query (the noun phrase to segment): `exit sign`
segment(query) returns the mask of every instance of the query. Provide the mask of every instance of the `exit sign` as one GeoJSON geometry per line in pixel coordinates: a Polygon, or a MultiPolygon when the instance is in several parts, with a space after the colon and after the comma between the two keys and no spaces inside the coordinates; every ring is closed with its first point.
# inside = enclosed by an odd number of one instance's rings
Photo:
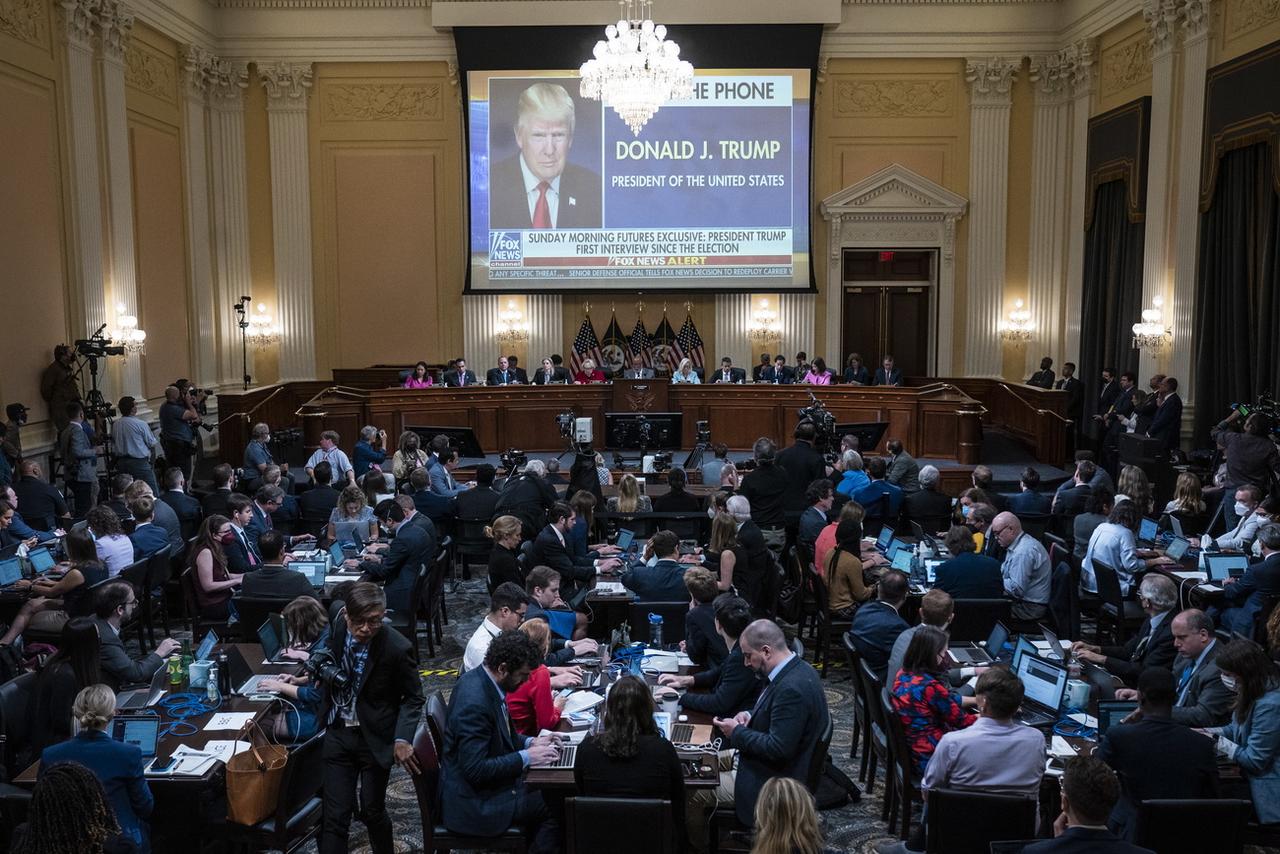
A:
{"type": "Polygon", "coordinates": [[[895,257],[895,251],[881,251],[879,254],[878,260],[883,263],[893,261],[895,257]]]}

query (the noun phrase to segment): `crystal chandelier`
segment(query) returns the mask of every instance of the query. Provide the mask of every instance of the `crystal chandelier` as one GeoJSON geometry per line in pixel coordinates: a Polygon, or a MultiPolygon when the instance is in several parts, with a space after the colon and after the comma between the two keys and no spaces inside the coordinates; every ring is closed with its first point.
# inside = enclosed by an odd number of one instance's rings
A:
{"type": "Polygon", "coordinates": [[[272,318],[266,311],[265,304],[261,302],[257,304],[255,313],[248,318],[248,327],[245,334],[250,344],[258,348],[262,348],[278,342],[280,338],[280,328],[272,322],[272,318]]]}
{"type": "Polygon", "coordinates": [[[619,0],[621,16],[616,25],[610,25],[605,29],[606,40],[598,41],[593,52],[594,58],[584,62],[580,69],[580,93],[583,97],[598,100],[614,109],[636,136],[647,122],[667,101],[691,98],[693,91],[693,68],[690,63],[679,59],[679,45],[666,39],[666,27],[652,21],[652,0],[619,0]]]}
{"type": "Polygon", "coordinates": [[[514,300],[508,300],[507,306],[499,313],[499,326],[495,336],[497,340],[505,344],[518,344],[528,340],[528,326],[524,324],[522,314],[515,304],[514,300]]]}
{"type": "Polygon", "coordinates": [[[1166,344],[1172,332],[1163,324],[1161,310],[1163,302],[1162,297],[1156,296],[1153,300],[1153,308],[1145,309],[1141,312],[1142,321],[1132,325],[1132,347],[1139,350],[1154,351],[1158,350],[1166,344]]]}
{"type": "Polygon", "coordinates": [[[126,352],[130,354],[141,354],[145,353],[146,332],[138,327],[138,321],[135,315],[126,314],[127,308],[122,302],[116,305],[117,313],[117,328],[109,331],[109,336],[113,343],[124,347],[126,352]]]}
{"type": "Polygon", "coordinates": [[[753,341],[761,343],[771,341],[777,338],[779,334],[777,326],[777,312],[771,308],[767,298],[761,298],[758,306],[753,315],[753,324],[748,330],[748,337],[753,341]]]}
{"type": "Polygon", "coordinates": [[[1031,339],[1034,327],[1031,321],[1031,314],[1024,306],[1023,299],[1016,299],[1013,310],[1009,312],[1007,321],[1003,325],[1000,331],[1001,339],[1012,342],[1025,342],[1031,339]]]}

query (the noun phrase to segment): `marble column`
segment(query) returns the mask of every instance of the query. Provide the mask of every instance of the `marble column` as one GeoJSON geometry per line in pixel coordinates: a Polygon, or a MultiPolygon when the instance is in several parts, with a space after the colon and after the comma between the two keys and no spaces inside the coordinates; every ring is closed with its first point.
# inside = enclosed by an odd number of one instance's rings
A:
{"type": "MultiPolygon", "coordinates": [[[[103,0],[97,16],[101,47],[100,62],[101,101],[107,173],[110,252],[110,309],[107,314],[115,322],[119,305],[125,307],[122,313],[137,317],[144,331],[147,325],[139,309],[133,215],[132,171],[124,74],[124,55],[133,21],[132,12],[114,0],[103,0]]],[[[126,354],[121,377],[123,393],[144,402],[139,354],[126,354]]]]}
{"type": "Polygon", "coordinates": [[[66,90],[65,98],[70,160],[69,180],[70,218],[73,263],[70,269],[72,298],[83,324],[75,328],[75,338],[86,336],[108,321],[103,263],[104,250],[97,113],[93,61],[93,22],[100,0],[63,0],[63,36],[66,46],[66,90]]]}
{"type": "MultiPolygon", "coordinates": [[[[1171,130],[1175,67],[1174,56],[1179,4],[1174,0],[1144,0],[1142,12],[1147,23],[1151,52],[1152,71],[1151,120],[1147,168],[1147,185],[1145,207],[1142,309],[1150,307],[1156,298],[1167,299],[1171,248],[1169,244],[1170,164],[1171,130]]],[[[1139,358],[1140,382],[1145,389],[1145,379],[1159,368],[1159,355],[1144,349],[1139,358]]],[[[1196,145],[1194,158],[1199,160],[1199,149],[1196,145]]],[[[1135,317],[1125,322],[1136,322],[1141,318],[1135,317]]]]}
{"type": "MultiPolygon", "coordinates": [[[[543,357],[552,353],[565,353],[571,342],[566,343],[563,326],[562,296],[558,294],[526,294],[525,299],[527,309],[525,314],[530,331],[530,336],[525,357],[522,361],[521,367],[531,376],[543,357]]],[[[604,329],[597,329],[597,335],[603,334],[604,329]]]]}
{"type": "Polygon", "coordinates": [[[268,96],[267,110],[269,127],[275,276],[282,334],[280,348],[280,378],[281,382],[316,379],[308,124],[308,104],[312,78],[312,65],[280,62],[257,67],[268,96]]]}
{"type": "Polygon", "coordinates": [[[1173,337],[1167,373],[1180,381],[1180,395],[1184,401],[1184,424],[1190,425],[1194,417],[1193,345],[1197,266],[1200,176],[1201,160],[1199,155],[1203,132],[1204,89],[1208,64],[1210,21],[1208,0],[1182,0],[1184,39],[1181,66],[1181,106],[1178,131],[1178,160],[1173,288],[1171,298],[1166,298],[1165,318],[1172,320],[1173,337]]]}
{"type": "Polygon", "coordinates": [[[1025,377],[1038,369],[1041,355],[1052,356],[1058,372],[1063,361],[1061,297],[1064,283],[1067,234],[1070,106],[1070,59],[1064,50],[1057,53],[1032,57],[1030,69],[1035,91],[1032,162],[1031,217],[1027,303],[1035,328],[1033,345],[1026,347],[1025,377]]]}
{"type": "MultiPolygon", "coordinates": [[[[715,336],[712,353],[708,353],[708,363],[727,355],[739,366],[755,364],[758,354],[753,354],[753,349],[774,353],[780,342],[786,340],[780,333],[778,337],[765,342],[751,339],[748,334],[753,325],[754,309],[763,295],[747,293],[717,293],[715,300],[715,336]]],[[[776,300],[770,299],[771,307],[777,312],[776,300]]]]}
{"type": "Polygon", "coordinates": [[[247,65],[214,58],[209,65],[209,140],[210,182],[214,275],[206,324],[215,341],[217,383],[221,387],[239,388],[242,380],[240,332],[236,325],[233,306],[242,295],[251,295],[251,285],[244,119],[244,92],[248,83],[247,65]]]}
{"type": "Polygon", "coordinates": [[[209,166],[206,111],[211,72],[216,58],[199,46],[185,45],[181,51],[183,86],[183,120],[182,137],[185,173],[185,211],[187,238],[188,274],[190,285],[194,339],[193,356],[193,373],[195,381],[202,387],[213,387],[218,383],[216,326],[211,320],[216,317],[214,293],[208,170],[209,166]]]}
{"type": "MultiPolygon", "coordinates": [[[[505,297],[493,293],[462,296],[463,306],[463,352],[459,354],[446,354],[448,359],[459,355],[467,360],[470,369],[476,372],[478,378],[483,378],[488,368],[496,366],[501,349],[495,335],[501,324],[500,316],[505,303],[505,297]]],[[[526,372],[532,374],[532,366],[526,366],[526,372]]],[[[538,355],[537,359],[539,363],[543,355],[538,355]]],[[[569,353],[565,353],[566,361],[569,353]]]]}
{"type": "Polygon", "coordinates": [[[1083,279],[1085,205],[1088,201],[1087,176],[1088,125],[1092,98],[1096,81],[1094,75],[1095,49],[1093,40],[1086,39],[1069,46],[1064,52],[1070,63],[1071,111],[1070,127],[1067,240],[1065,299],[1063,305],[1063,361],[1077,361],[1079,377],[1085,372],[1100,370],[1100,366],[1079,365],[1083,279]]]}
{"type": "Polygon", "coordinates": [[[966,376],[1000,377],[1002,358],[998,327],[1001,318],[1005,278],[1009,121],[1011,106],[1011,89],[1019,64],[1018,60],[1002,57],[967,60],[966,78],[970,85],[970,235],[967,274],[967,312],[965,354],[966,376]]]}

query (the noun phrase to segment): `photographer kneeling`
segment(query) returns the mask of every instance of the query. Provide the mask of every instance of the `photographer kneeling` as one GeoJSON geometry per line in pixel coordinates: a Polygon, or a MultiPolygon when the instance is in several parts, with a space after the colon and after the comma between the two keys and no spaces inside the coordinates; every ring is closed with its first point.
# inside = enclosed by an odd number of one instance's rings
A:
{"type": "Polygon", "coordinates": [[[309,675],[326,690],[320,717],[328,726],[324,739],[323,823],[319,845],[320,854],[346,854],[349,850],[348,835],[360,785],[360,817],[368,829],[373,854],[393,854],[392,824],[384,805],[392,761],[414,774],[420,773],[411,745],[424,703],[420,681],[409,641],[396,631],[384,628],[385,600],[381,587],[364,581],[353,585],[346,596],[345,609],[338,601],[332,606],[328,650],[316,653],[306,662],[309,675]]]}

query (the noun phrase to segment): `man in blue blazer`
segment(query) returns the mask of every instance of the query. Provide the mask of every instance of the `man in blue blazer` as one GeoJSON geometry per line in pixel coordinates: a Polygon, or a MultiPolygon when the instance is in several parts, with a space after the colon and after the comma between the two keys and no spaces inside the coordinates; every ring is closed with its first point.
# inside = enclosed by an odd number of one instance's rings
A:
{"type": "Polygon", "coordinates": [[[388,608],[399,613],[406,613],[417,604],[410,601],[413,585],[424,564],[430,564],[435,556],[431,540],[423,529],[407,522],[408,517],[404,509],[393,499],[384,499],[374,510],[380,525],[388,526],[395,536],[385,554],[368,557],[357,563],[353,558],[343,563],[359,570],[382,585],[388,608]]]}
{"type": "Polygon", "coordinates": [[[642,564],[626,571],[622,575],[621,580],[625,587],[635,593],[639,602],[677,602],[686,599],[688,595],[683,578],[687,565],[679,562],[679,540],[675,533],[664,530],[658,532],[650,539],[647,549],[658,560],[652,565],[642,564]]]}
{"type": "Polygon", "coordinates": [[[1028,466],[1021,472],[1020,483],[1020,492],[1006,495],[1006,506],[1009,511],[1018,514],[1048,514],[1051,510],[1052,502],[1050,496],[1038,491],[1038,487],[1041,479],[1038,471],[1034,467],[1028,466]]]}
{"type": "Polygon", "coordinates": [[[1254,619],[1268,596],[1280,594],[1280,524],[1270,523],[1259,528],[1257,539],[1263,555],[1263,560],[1250,565],[1239,579],[1228,578],[1223,584],[1223,607],[1217,615],[1211,614],[1222,628],[1252,637],[1254,619]]]}
{"type": "Polygon", "coordinates": [[[878,598],[863,605],[856,611],[848,634],[862,658],[883,683],[886,679],[886,673],[889,657],[897,637],[909,627],[899,612],[908,595],[910,581],[905,573],[894,570],[883,575],[877,586],[878,598]]]}
{"type": "Polygon", "coordinates": [[[760,681],[746,664],[740,643],[740,636],[752,620],[751,606],[744,599],[726,596],[717,603],[715,610],[715,624],[717,633],[731,650],[724,660],[693,675],[662,674],[658,684],[687,689],[692,688],[697,693],[685,693],[679,701],[683,709],[708,713],[717,717],[729,717],[754,706],[761,686],[760,681]]]}
{"type": "Polygon", "coordinates": [[[530,852],[547,854],[559,850],[559,829],[539,792],[527,789],[521,778],[525,767],[553,762],[558,753],[552,736],[532,738],[517,735],[512,729],[504,697],[519,688],[542,661],[539,648],[523,633],[516,630],[502,632],[491,641],[482,665],[463,673],[451,693],[441,762],[442,823],[453,832],[479,836],[498,836],[514,825],[523,826],[531,840],[530,852]]]}
{"type": "Polygon", "coordinates": [[[1092,756],[1078,756],[1069,760],[1061,780],[1061,813],[1053,825],[1055,838],[1033,843],[1023,848],[1023,854],[1155,854],[1148,849],[1138,847],[1120,839],[1106,827],[1108,817],[1119,797],[1119,784],[1116,776],[1102,760],[1092,756]]]}
{"type": "Polygon", "coordinates": [[[154,500],[147,497],[141,497],[128,502],[128,508],[136,523],[135,530],[128,536],[134,547],[134,560],[137,561],[150,556],[170,546],[169,537],[163,529],[154,523],[154,500]]]}
{"type": "Polygon", "coordinates": [[[429,470],[431,492],[438,495],[451,498],[469,490],[474,484],[459,484],[452,476],[452,471],[457,468],[459,461],[457,451],[452,448],[446,448],[439,453],[439,465],[432,466],[429,470]]]}
{"type": "Polygon", "coordinates": [[[881,367],[877,368],[873,382],[873,385],[882,386],[901,386],[903,382],[902,372],[895,365],[893,356],[886,354],[883,358],[881,367]]]}
{"type": "Polygon", "coordinates": [[[997,599],[1004,596],[1003,578],[1000,562],[988,556],[975,553],[975,542],[970,528],[963,525],[953,525],[949,530],[944,541],[949,552],[955,556],[938,565],[933,586],[946,592],[956,599],[997,599]]]}
{"type": "Polygon", "coordinates": [[[830,722],[828,705],[816,671],[788,648],[782,630],[770,620],[756,620],[745,629],[739,642],[745,662],[764,681],[764,687],[751,711],[739,713],[732,718],[714,718],[713,722],[724,734],[730,745],[739,751],[738,770],[730,788],[737,818],[744,826],[753,827],[756,802],[764,782],[774,777],[784,776],[803,781],[806,777],[815,745],[827,730],[830,722]]]}

